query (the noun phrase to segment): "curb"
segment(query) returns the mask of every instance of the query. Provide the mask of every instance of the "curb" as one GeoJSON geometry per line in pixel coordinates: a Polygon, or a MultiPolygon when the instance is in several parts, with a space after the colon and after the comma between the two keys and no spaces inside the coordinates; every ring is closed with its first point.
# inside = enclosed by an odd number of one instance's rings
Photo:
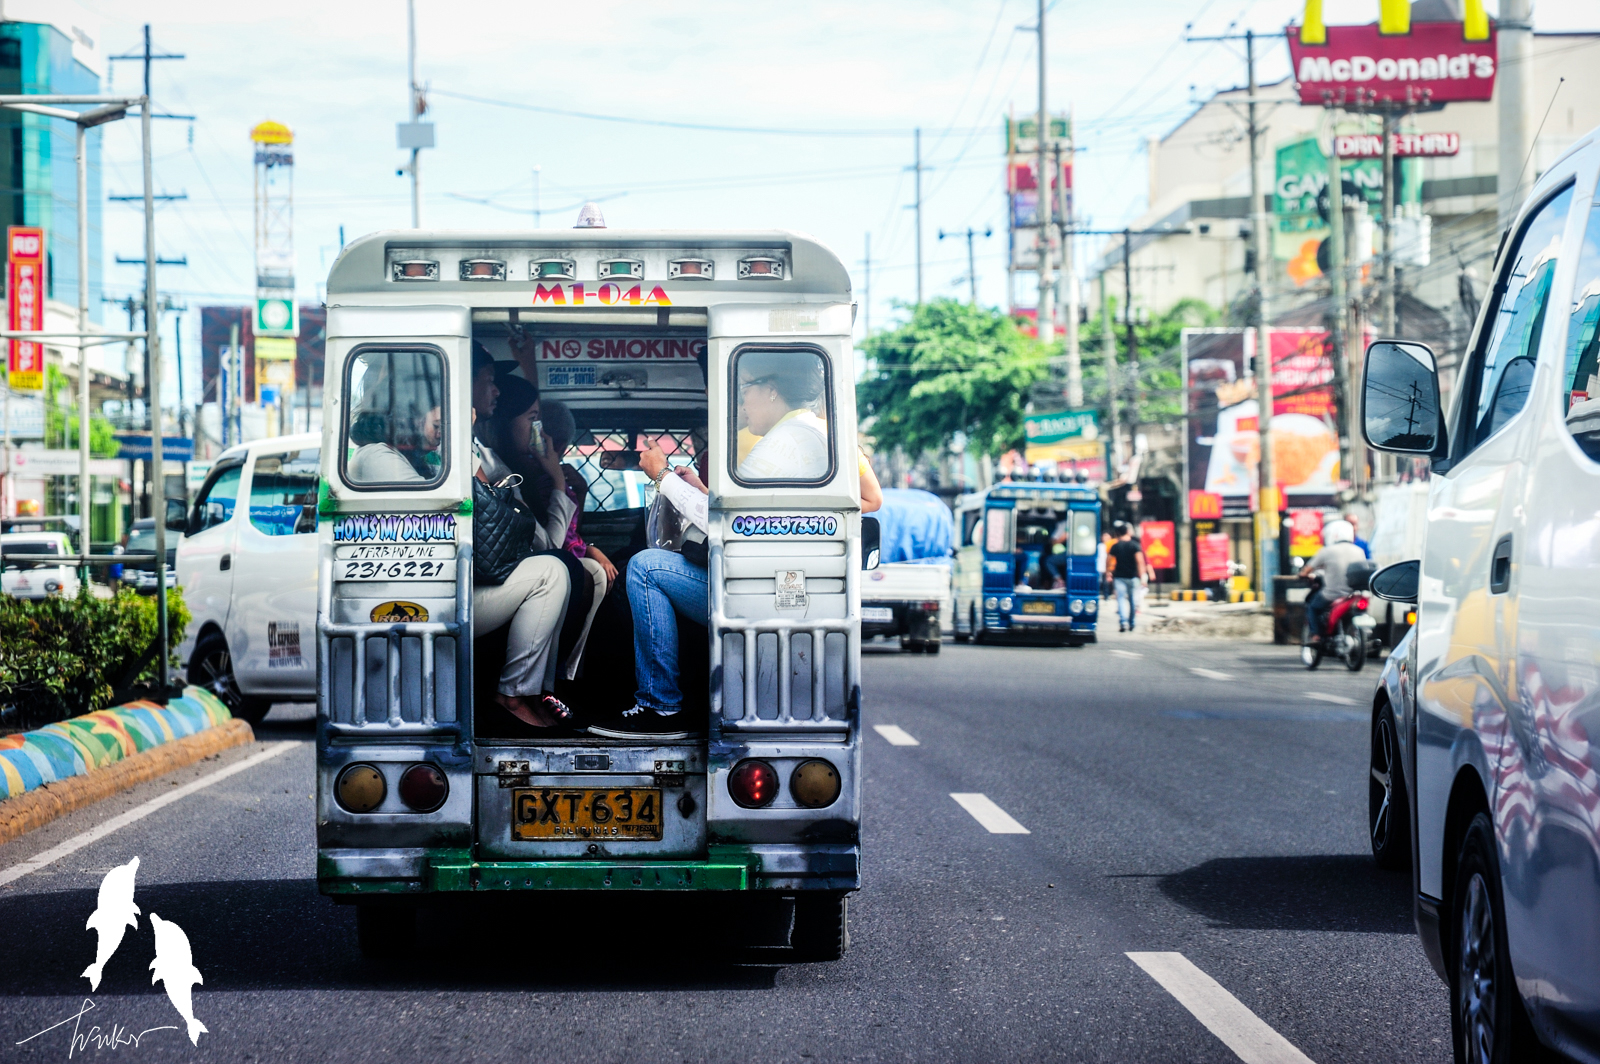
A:
{"type": "Polygon", "coordinates": [[[71,812],[235,746],[247,745],[255,740],[249,723],[234,718],[222,724],[133,755],[105,768],[57,782],[53,782],[0,802],[0,845],[71,812]]]}

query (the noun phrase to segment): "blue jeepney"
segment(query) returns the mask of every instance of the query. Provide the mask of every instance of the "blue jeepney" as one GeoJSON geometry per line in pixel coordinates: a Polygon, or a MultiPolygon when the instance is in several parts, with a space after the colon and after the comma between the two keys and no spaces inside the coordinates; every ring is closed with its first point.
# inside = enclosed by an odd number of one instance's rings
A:
{"type": "Polygon", "coordinates": [[[956,640],[978,642],[1009,635],[1045,636],[1065,646],[1094,641],[1099,604],[1100,500],[1091,488],[1048,482],[1005,483],[959,498],[955,510],[960,538],[951,572],[956,640]]]}

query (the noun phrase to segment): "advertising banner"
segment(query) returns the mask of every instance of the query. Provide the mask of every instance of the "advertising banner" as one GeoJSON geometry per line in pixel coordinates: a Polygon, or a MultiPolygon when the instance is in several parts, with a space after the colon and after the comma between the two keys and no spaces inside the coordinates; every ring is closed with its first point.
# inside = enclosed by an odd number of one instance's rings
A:
{"type": "Polygon", "coordinates": [[[1176,540],[1175,523],[1170,521],[1143,521],[1139,527],[1140,544],[1150,566],[1157,570],[1169,570],[1177,567],[1176,540]]]}
{"type": "MultiPolygon", "coordinates": [[[[1318,261],[1319,246],[1328,238],[1328,159],[1320,139],[1309,137],[1279,147],[1275,154],[1273,257],[1288,263],[1288,275],[1298,286],[1323,273],[1318,261]]],[[[1363,203],[1375,225],[1381,221],[1383,186],[1381,138],[1374,136],[1379,142],[1377,157],[1368,156],[1364,150],[1341,153],[1341,197],[1347,208],[1363,203]]],[[[1397,221],[1421,211],[1421,163],[1414,156],[1399,163],[1400,178],[1396,189],[1397,221]]],[[[1358,133],[1334,138],[1352,148],[1365,146],[1366,138],[1358,133]]]]}
{"type": "Polygon", "coordinates": [[[1326,27],[1326,44],[1302,45],[1300,27],[1290,27],[1287,34],[1292,66],[1302,104],[1366,109],[1382,105],[1416,106],[1459,101],[1487,102],[1492,98],[1497,64],[1496,29],[1490,24],[1486,40],[1468,41],[1461,22],[1412,22],[1409,33],[1384,35],[1377,24],[1326,27]]]}
{"type": "MultiPolygon", "coordinates": [[[[1191,520],[1245,517],[1254,511],[1260,451],[1257,382],[1248,373],[1254,352],[1254,331],[1239,329],[1186,329],[1181,333],[1188,401],[1185,461],[1191,520]]],[[[1287,506],[1332,506],[1339,473],[1332,364],[1327,351],[1327,334],[1318,330],[1273,329],[1271,333],[1274,402],[1272,428],[1276,481],[1287,506]]]]}
{"type": "Polygon", "coordinates": [[[1204,583],[1218,582],[1229,578],[1230,545],[1229,536],[1225,533],[1208,533],[1196,537],[1199,582],[1204,583]]]}
{"type": "Polygon", "coordinates": [[[1030,467],[1040,463],[1055,464],[1059,472],[1071,474],[1084,473],[1090,481],[1098,482],[1106,478],[1104,441],[1098,431],[1098,410],[1080,409],[1047,414],[1028,415],[1025,420],[1026,460],[1030,467]]]}
{"type": "Polygon", "coordinates": [[[1290,532],[1290,557],[1313,557],[1322,547],[1323,514],[1319,509],[1290,510],[1288,521],[1290,532]]]}
{"type": "MultiPolygon", "coordinates": [[[[45,233],[41,227],[9,226],[7,233],[7,269],[8,329],[15,331],[42,331],[45,293],[45,233]]],[[[43,391],[45,384],[44,346],[36,341],[10,340],[8,347],[8,386],[13,391],[43,391]]]]}

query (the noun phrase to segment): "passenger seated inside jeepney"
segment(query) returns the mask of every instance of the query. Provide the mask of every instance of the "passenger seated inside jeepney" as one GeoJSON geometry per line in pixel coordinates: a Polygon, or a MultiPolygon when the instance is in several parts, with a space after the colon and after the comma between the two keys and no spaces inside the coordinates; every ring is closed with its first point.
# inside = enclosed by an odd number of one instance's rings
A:
{"type": "Polygon", "coordinates": [[[349,432],[348,474],[353,482],[377,485],[412,485],[436,481],[441,474],[442,418],[442,369],[435,354],[417,351],[372,351],[359,356],[352,370],[352,413],[349,432]]]}

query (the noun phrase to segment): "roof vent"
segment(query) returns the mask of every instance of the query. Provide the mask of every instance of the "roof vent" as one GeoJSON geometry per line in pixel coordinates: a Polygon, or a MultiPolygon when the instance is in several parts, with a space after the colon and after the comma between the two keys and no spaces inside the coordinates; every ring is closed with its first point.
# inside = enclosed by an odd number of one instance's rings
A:
{"type": "Polygon", "coordinates": [[[606,222],[600,209],[596,203],[587,202],[581,208],[574,228],[606,228],[606,222]]]}

